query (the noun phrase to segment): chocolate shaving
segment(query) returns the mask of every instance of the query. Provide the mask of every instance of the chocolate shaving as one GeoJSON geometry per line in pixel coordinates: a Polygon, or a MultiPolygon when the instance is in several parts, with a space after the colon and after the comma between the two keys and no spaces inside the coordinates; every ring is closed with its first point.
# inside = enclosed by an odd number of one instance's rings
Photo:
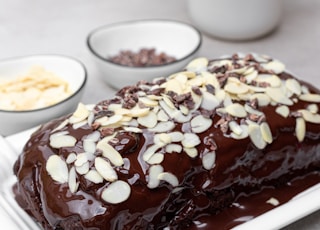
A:
{"type": "Polygon", "coordinates": [[[210,94],[215,94],[215,90],[214,86],[210,84],[206,84],[205,86],[207,90],[207,92],[212,93],[210,94]]]}
{"type": "Polygon", "coordinates": [[[202,93],[199,87],[197,86],[192,86],[192,93],[193,91],[196,95],[201,96],[202,94],[202,93]]]}

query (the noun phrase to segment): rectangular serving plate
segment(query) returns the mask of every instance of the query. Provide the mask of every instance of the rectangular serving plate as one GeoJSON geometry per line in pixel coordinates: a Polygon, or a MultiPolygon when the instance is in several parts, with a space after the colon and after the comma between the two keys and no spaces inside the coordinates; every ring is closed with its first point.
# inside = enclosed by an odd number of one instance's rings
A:
{"type": "MultiPolygon", "coordinates": [[[[0,217],[1,223],[6,223],[8,227],[7,229],[18,230],[25,229],[40,230],[39,225],[32,220],[29,215],[24,212],[15,201],[12,190],[12,187],[16,181],[16,179],[12,172],[12,168],[15,161],[19,154],[22,150],[24,145],[36,128],[35,128],[6,137],[7,138],[0,137],[0,155],[3,161],[0,161],[0,217]]],[[[265,213],[249,221],[235,227],[234,230],[246,230],[253,229],[266,230],[279,229],[304,217],[320,209],[320,183],[295,196],[295,197],[288,202],[265,213]]]]}

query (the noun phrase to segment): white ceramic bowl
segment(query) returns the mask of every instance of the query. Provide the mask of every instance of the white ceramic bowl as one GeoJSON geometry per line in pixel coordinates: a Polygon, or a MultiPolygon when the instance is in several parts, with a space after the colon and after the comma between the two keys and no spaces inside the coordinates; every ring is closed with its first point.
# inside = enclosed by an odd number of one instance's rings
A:
{"type": "Polygon", "coordinates": [[[0,110],[0,134],[6,136],[27,129],[71,112],[74,110],[81,99],[87,79],[87,72],[85,67],[82,63],[75,59],[70,57],[58,55],[30,55],[32,56],[19,57],[0,61],[0,78],[11,79],[9,78],[15,79],[19,76],[22,76],[30,70],[34,66],[41,66],[46,70],[55,74],[67,82],[72,92],[72,94],[67,98],[55,104],[44,108],[31,110],[19,111],[0,110]]]}
{"type": "Polygon", "coordinates": [[[139,20],[141,21],[122,22],[101,27],[94,30],[87,36],[87,45],[94,58],[98,68],[101,72],[102,77],[106,83],[118,89],[128,85],[132,85],[141,80],[145,80],[149,81],[158,77],[165,77],[173,73],[181,70],[185,67],[187,63],[195,57],[202,43],[202,37],[199,31],[190,25],[181,22],[166,20],[139,20]],[[176,61],[164,65],[147,67],[129,67],[113,63],[107,59],[111,56],[117,55],[120,51],[127,50],[137,52],[142,48],[153,48],[158,52],[163,52],[176,58],[176,61]]]}
{"type": "Polygon", "coordinates": [[[244,40],[258,38],[272,31],[279,24],[282,17],[282,0],[186,0],[187,8],[191,19],[200,30],[207,34],[224,39],[231,40],[244,40]]]}

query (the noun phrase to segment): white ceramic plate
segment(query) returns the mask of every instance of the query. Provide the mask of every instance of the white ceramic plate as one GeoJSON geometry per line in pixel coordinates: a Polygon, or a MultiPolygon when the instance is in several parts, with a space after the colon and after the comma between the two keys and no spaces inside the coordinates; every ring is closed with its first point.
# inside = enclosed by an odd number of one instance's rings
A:
{"type": "MultiPolygon", "coordinates": [[[[5,138],[0,137],[0,156],[2,160],[0,163],[0,216],[1,224],[5,223],[8,227],[5,229],[20,230],[29,229],[36,230],[40,230],[39,226],[21,209],[15,201],[11,189],[16,180],[12,172],[12,167],[15,160],[32,133],[36,129],[32,129],[12,135],[5,138]]],[[[310,214],[315,211],[320,209],[320,183],[301,193],[288,202],[249,221],[234,228],[236,230],[249,230],[253,229],[266,230],[279,229],[293,222],[310,214]]]]}

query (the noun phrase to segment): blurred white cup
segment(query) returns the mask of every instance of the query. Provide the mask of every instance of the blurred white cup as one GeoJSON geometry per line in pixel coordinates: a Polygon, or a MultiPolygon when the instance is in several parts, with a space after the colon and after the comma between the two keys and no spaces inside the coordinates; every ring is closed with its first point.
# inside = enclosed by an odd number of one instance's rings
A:
{"type": "Polygon", "coordinates": [[[205,33],[217,37],[230,40],[245,40],[257,38],[267,34],[277,27],[281,20],[282,12],[282,0],[187,0],[187,6],[189,13],[191,19],[196,26],[205,33]]]}

